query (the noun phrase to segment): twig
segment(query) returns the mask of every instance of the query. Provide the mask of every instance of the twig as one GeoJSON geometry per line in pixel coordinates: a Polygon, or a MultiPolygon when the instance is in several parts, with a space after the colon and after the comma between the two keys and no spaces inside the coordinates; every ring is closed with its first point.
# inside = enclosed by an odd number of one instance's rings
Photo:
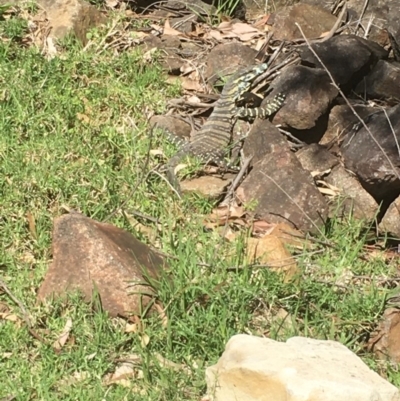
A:
{"type": "Polygon", "coordinates": [[[229,189],[226,195],[221,203],[221,206],[227,205],[231,199],[233,195],[234,192],[241,181],[248,168],[253,156],[251,156],[244,159],[241,167],[240,170],[236,176],[229,189]]]}
{"type": "Polygon", "coordinates": [[[346,14],[347,10],[346,4],[344,3],[343,7],[334,25],[329,32],[324,38],[314,41],[317,43],[322,43],[328,40],[333,37],[340,25],[345,14],[346,14]]]}
{"type": "Polygon", "coordinates": [[[305,36],[299,24],[295,23],[299,29],[308,47],[313,54],[321,65],[328,75],[333,85],[338,91],[350,109],[359,121],[370,136],[383,154],[387,160],[394,173],[400,181],[400,176],[391,160],[383,148],[377,140],[365,122],[356,111],[352,105],[338,85],[335,81],[332,75],[310,44],[308,40],[305,36]]]}
{"type": "Polygon", "coordinates": [[[359,19],[357,20],[357,24],[355,28],[355,34],[357,34],[357,32],[361,24],[361,21],[363,17],[368,6],[368,4],[369,0],[365,0],[364,3],[359,19]]]}
{"type": "Polygon", "coordinates": [[[179,199],[183,198],[182,197],[178,190],[169,182],[169,180],[157,171],[156,170],[152,170],[151,172],[157,175],[169,185],[171,189],[175,192],[179,199]]]}
{"type": "Polygon", "coordinates": [[[33,330],[33,326],[31,320],[30,321],[30,316],[22,302],[14,295],[2,279],[0,279],[0,286],[7,295],[17,304],[20,309],[22,313],[22,317],[25,322],[27,325],[29,333],[38,340],[42,342],[45,342],[43,338],[33,330]]]}

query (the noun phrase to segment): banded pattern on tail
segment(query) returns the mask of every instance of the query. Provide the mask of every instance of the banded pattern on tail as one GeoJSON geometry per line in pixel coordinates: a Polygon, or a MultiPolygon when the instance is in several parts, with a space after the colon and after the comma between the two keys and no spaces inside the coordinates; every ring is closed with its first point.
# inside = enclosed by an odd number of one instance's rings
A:
{"type": "Polygon", "coordinates": [[[211,162],[221,166],[226,166],[224,158],[230,144],[232,130],[234,123],[237,118],[256,117],[260,117],[264,118],[276,112],[283,104],[285,97],[283,94],[279,94],[271,101],[262,107],[250,109],[252,108],[237,107],[237,103],[241,98],[244,93],[249,91],[255,78],[262,74],[269,66],[265,63],[259,65],[249,67],[234,74],[226,83],[211,115],[199,131],[193,135],[191,141],[184,144],[181,149],[171,158],[167,164],[167,176],[173,186],[178,190],[179,186],[174,173],[174,169],[185,156],[189,155],[198,157],[205,163],[211,162]]]}

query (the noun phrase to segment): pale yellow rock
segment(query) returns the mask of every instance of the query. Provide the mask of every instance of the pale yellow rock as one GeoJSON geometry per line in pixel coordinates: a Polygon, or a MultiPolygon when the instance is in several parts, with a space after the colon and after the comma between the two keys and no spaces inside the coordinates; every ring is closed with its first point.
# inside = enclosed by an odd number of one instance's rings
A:
{"type": "Polygon", "coordinates": [[[216,365],[209,367],[206,371],[207,388],[208,398],[213,401],[343,401],[400,401],[399,390],[366,366],[363,361],[346,347],[337,342],[316,340],[300,337],[292,337],[285,343],[275,341],[267,338],[245,335],[236,335],[230,339],[222,356],[216,365]]]}

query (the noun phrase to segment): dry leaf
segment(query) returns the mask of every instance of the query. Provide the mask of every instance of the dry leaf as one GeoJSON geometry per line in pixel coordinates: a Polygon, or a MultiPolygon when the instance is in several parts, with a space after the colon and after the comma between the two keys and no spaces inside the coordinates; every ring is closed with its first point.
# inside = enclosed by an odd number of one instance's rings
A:
{"type": "Polygon", "coordinates": [[[17,315],[9,313],[0,313],[0,319],[6,320],[8,321],[15,322],[20,321],[19,317],[17,315]]]}
{"type": "Polygon", "coordinates": [[[144,349],[147,345],[148,345],[150,341],[150,337],[146,334],[145,333],[141,335],[141,344],[144,349]]]}
{"type": "Polygon", "coordinates": [[[32,213],[28,211],[26,215],[27,217],[28,222],[29,230],[33,238],[36,239],[37,237],[36,228],[35,219],[32,213]]]}
{"type": "Polygon", "coordinates": [[[128,388],[132,386],[132,382],[129,378],[135,378],[137,374],[137,369],[135,369],[133,364],[129,362],[124,362],[118,367],[113,374],[106,375],[103,379],[103,382],[105,385],[118,384],[128,388]]]}
{"type": "Polygon", "coordinates": [[[153,57],[154,53],[156,53],[158,49],[155,47],[150,49],[143,54],[143,59],[145,62],[149,62],[153,61],[153,57]]]}
{"type": "Polygon", "coordinates": [[[197,80],[192,80],[191,78],[187,77],[180,77],[181,84],[184,89],[199,92],[204,92],[204,88],[202,84],[197,80]]]}
{"type": "Polygon", "coordinates": [[[182,34],[180,31],[176,30],[170,26],[170,24],[168,19],[167,18],[164,25],[163,34],[165,35],[178,36],[182,34]]]}
{"type": "Polygon", "coordinates": [[[72,327],[72,319],[68,318],[62,333],[61,334],[58,338],[53,344],[52,346],[55,351],[60,351],[65,344],[69,337],[72,327]]]}

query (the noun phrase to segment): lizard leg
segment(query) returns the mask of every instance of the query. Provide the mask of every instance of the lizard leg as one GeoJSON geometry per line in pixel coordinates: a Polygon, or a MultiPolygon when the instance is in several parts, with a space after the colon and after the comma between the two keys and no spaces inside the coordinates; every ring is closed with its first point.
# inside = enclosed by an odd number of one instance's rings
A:
{"type": "Polygon", "coordinates": [[[279,93],[270,101],[264,106],[255,108],[247,108],[243,107],[237,108],[236,113],[236,117],[246,118],[248,117],[253,118],[258,117],[265,118],[271,115],[277,111],[281,108],[283,104],[285,99],[285,95],[279,93]]]}

